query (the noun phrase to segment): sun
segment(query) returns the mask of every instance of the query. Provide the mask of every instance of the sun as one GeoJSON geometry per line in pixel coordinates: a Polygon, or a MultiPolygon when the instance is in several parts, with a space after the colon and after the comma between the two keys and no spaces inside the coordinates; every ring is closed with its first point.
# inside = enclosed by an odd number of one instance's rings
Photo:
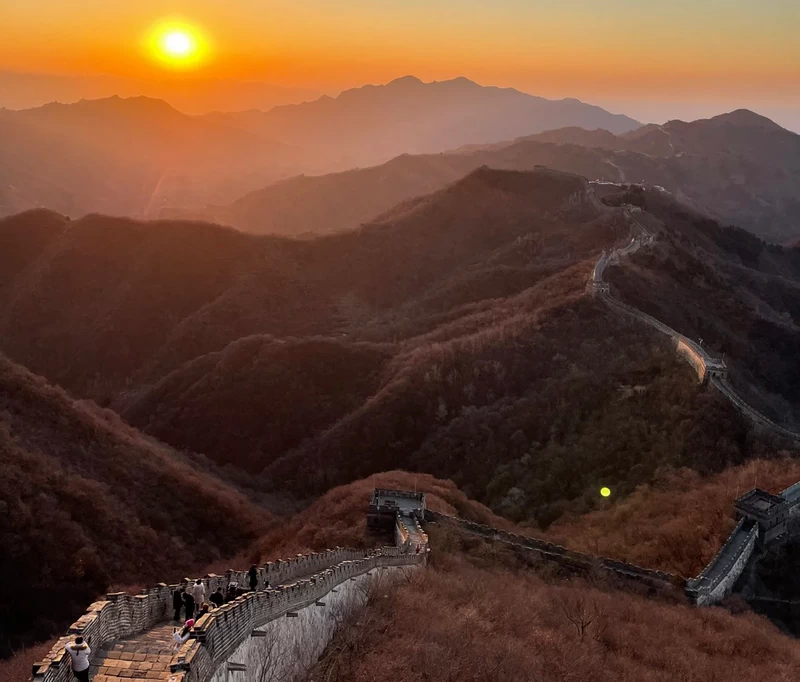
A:
{"type": "Polygon", "coordinates": [[[150,27],[144,39],[144,49],[148,56],[165,68],[183,70],[196,68],[203,65],[210,57],[210,41],[203,31],[199,27],[184,19],[171,18],[159,20],[150,27]]]}
{"type": "Polygon", "coordinates": [[[163,47],[166,52],[175,56],[185,56],[191,53],[194,47],[193,41],[190,35],[182,31],[174,31],[165,35],[163,42],[163,47]]]}

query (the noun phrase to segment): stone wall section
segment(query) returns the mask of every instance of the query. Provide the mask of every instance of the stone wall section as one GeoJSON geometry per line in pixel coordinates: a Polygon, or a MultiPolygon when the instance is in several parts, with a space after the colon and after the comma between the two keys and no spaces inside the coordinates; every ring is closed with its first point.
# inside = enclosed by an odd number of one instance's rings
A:
{"type": "MultiPolygon", "coordinates": [[[[33,682],[68,682],[72,679],[69,657],[63,648],[78,635],[82,635],[94,651],[98,651],[107,643],[146,631],[167,618],[172,609],[172,593],[185,583],[168,585],[161,583],[134,596],[124,593],[112,593],[107,595],[105,600],[94,602],[80,618],[69,628],[67,636],[60,638],[44,659],[33,665],[33,682]]],[[[267,578],[271,585],[277,585],[318,573],[322,570],[346,561],[353,561],[370,556],[370,551],[338,548],[268,563],[258,568],[259,588],[263,587],[267,578]]],[[[208,596],[219,587],[225,588],[232,581],[244,587],[248,587],[247,571],[228,570],[224,576],[208,575],[202,578],[208,596]]]]}
{"type": "Polygon", "coordinates": [[[743,518],[739,522],[717,554],[699,575],[686,583],[686,593],[693,602],[700,606],[717,603],[729,595],[755,550],[759,532],[758,524],[743,518]]]}
{"type": "Polygon", "coordinates": [[[671,586],[683,587],[684,579],[665,572],[644,568],[625,562],[605,557],[598,557],[571,550],[561,545],[500,530],[484,525],[430,511],[425,514],[430,520],[455,526],[470,533],[489,539],[509,544],[526,551],[534,553],[543,560],[553,562],[573,570],[585,572],[596,569],[600,569],[626,579],[631,579],[655,589],[662,589],[671,586]]]}
{"type": "Polygon", "coordinates": [[[171,668],[175,674],[173,682],[208,682],[223,663],[227,661],[242,644],[257,629],[269,622],[282,617],[295,617],[300,610],[314,604],[342,583],[384,567],[412,566],[425,564],[426,554],[407,554],[396,548],[384,548],[364,558],[343,562],[295,584],[246,594],[201,618],[193,629],[192,636],[174,657],[171,668]]]}

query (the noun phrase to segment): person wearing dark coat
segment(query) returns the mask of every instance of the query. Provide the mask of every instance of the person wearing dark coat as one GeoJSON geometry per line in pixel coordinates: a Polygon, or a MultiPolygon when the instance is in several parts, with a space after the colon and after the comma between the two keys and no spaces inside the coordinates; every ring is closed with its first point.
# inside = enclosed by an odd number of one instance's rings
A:
{"type": "Polygon", "coordinates": [[[183,596],[185,592],[185,588],[181,587],[173,592],[173,599],[174,619],[177,623],[181,621],[180,614],[182,609],[184,605],[183,596]]]}
{"type": "Polygon", "coordinates": [[[183,601],[185,608],[185,614],[187,620],[193,619],[194,612],[195,608],[195,601],[193,596],[187,591],[183,590],[183,601]]]}
{"type": "Polygon", "coordinates": [[[212,593],[209,599],[217,608],[221,606],[225,602],[224,596],[222,592],[223,587],[218,587],[216,591],[212,593]]]}
{"type": "Polygon", "coordinates": [[[251,590],[256,590],[258,583],[258,570],[255,564],[251,566],[248,572],[249,584],[251,590]]]}

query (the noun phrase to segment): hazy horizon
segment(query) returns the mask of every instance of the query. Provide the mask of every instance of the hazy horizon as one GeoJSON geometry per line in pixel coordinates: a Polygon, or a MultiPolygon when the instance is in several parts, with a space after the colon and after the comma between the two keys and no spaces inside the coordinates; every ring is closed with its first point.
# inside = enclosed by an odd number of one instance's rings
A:
{"type": "Polygon", "coordinates": [[[358,0],[338,9],[318,0],[256,2],[252,0],[113,3],[87,0],[79,13],[58,0],[26,4],[0,0],[0,76],[16,73],[16,83],[0,82],[0,106],[11,108],[119,94],[161,96],[188,113],[274,106],[370,84],[380,84],[410,74],[428,82],[463,76],[482,84],[513,88],[549,99],[576,98],[646,122],[662,123],[671,119],[691,120],[741,108],[754,110],[793,130],[800,131],[800,43],[794,39],[800,20],[797,4],[786,0],[757,5],[738,0],[721,5],[714,0],[680,0],[665,7],[648,7],[625,0],[611,0],[599,13],[587,0],[571,0],[556,7],[518,0],[460,3],[449,0],[379,4],[358,0]],[[166,59],[154,52],[152,35],[162,25],[185,26],[197,44],[192,59],[166,59]],[[64,77],[93,81],[65,91],[64,77]]]}
{"type": "MultiPolygon", "coordinates": [[[[417,75],[412,73],[398,75],[384,82],[359,82],[340,89],[321,90],[308,87],[278,85],[264,81],[252,81],[181,74],[141,80],[105,74],[82,75],[51,73],[36,73],[0,69],[0,108],[15,110],[34,108],[53,102],[68,104],[85,99],[90,100],[118,96],[124,98],[143,96],[163,99],[183,113],[197,115],[219,111],[241,111],[251,109],[267,109],[277,106],[315,100],[323,96],[337,97],[344,91],[371,85],[383,85],[399,78],[417,75]],[[218,106],[221,97],[229,97],[231,106],[218,106]],[[25,82],[39,81],[37,89],[25,88],[25,82]]],[[[465,77],[483,86],[510,87],[532,95],[554,100],[574,98],[603,108],[615,114],[624,114],[643,123],[663,124],[671,120],[690,121],[712,117],[739,109],[748,109],[765,116],[793,132],[800,133],[800,108],[787,107],[779,100],[753,100],[742,98],[711,102],[700,99],[685,102],[677,101],[622,99],[603,97],[588,98],[575,94],[552,96],[507,85],[482,82],[463,74],[452,78],[435,79],[430,83],[465,77]]]]}

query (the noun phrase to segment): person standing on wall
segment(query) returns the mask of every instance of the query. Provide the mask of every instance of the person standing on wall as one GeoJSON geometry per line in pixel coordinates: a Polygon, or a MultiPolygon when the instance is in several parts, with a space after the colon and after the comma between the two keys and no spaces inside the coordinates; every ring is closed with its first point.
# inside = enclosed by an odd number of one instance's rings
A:
{"type": "Polygon", "coordinates": [[[209,599],[217,608],[221,606],[225,601],[223,593],[223,587],[218,587],[216,591],[210,595],[209,599]]]}
{"type": "Polygon", "coordinates": [[[190,592],[184,590],[183,595],[183,600],[185,608],[185,615],[187,620],[193,619],[194,612],[195,608],[195,602],[194,598],[190,592]]]}
{"type": "Polygon", "coordinates": [[[73,643],[67,644],[65,648],[71,658],[71,666],[74,677],[81,682],[89,682],[89,657],[92,651],[85,642],[83,636],[78,636],[73,643]]]}
{"type": "Polygon", "coordinates": [[[201,579],[197,579],[195,583],[192,587],[192,595],[195,602],[198,606],[204,602],[206,596],[205,591],[205,587],[203,584],[201,579]]]}
{"type": "Polygon", "coordinates": [[[254,563],[250,568],[248,572],[249,584],[251,590],[256,590],[258,583],[258,571],[257,567],[254,563]]]}
{"type": "Polygon", "coordinates": [[[174,621],[179,622],[181,621],[180,614],[182,609],[184,605],[184,598],[185,588],[181,587],[173,592],[173,601],[174,617],[174,621]]]}

